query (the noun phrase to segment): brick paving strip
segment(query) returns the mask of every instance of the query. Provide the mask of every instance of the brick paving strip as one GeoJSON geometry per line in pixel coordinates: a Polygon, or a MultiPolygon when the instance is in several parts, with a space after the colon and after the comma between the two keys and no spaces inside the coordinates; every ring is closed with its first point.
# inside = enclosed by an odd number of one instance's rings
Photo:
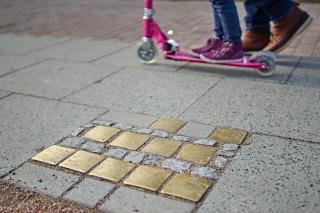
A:
{"type": "Polygon", "coordinates": [[[115,203],[126,211],[131,208],[129,204],[138,205],[137,209],[148,208],[142,201],[131,199],[119,201],[118,196],[126,197],[128,193],[138,193],[137,197],[142,196],[144,200],[149,200],[156,203],[155,205],[179,205],[179,211],[189,211],[200,206],[205,199],[206,195],[217,182],[224,171],[242,145],[249,144],[251,134],[243,130],[221,127],[217,127],[169,118],[156,118],[146,115],[126,113],[132,116],[124,116],[121,112],[111,111],[99,119],[77,129],[69,136],[63,138],[55,144],[41,151],[17,169],[6,176],[4,180],[44,193],[57,199],[64,199],[76,202],[87,207],[103,210],[121,212],[115,203]],[[197,135],[205,133],[203,138],[197,138],[180,134],[197,135]],[[128,207],[122,207],[124,203],[128,203],[128,207]]]}

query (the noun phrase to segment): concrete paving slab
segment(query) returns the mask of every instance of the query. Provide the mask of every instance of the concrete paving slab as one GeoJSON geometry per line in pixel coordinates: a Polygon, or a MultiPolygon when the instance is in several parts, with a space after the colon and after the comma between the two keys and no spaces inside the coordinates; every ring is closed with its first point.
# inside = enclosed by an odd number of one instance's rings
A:
{"type": "Polygon", "coordinates": [[[4,54],[3,55],[0,51],[0,65],[1,63],[0,72],[0,77],[11,72],[21,69],[40,62],[44,60],[42,59],[33,57],[19,56],[4,54]]]}
{"type": "Polygon", "coordinates": [[[11,93],[4,91],[0,90],[0,99],[4,98],[5,97],[11,93]]]}
{"type": "Polygon", "coordinates": [[[1,171],[0,176],[3,175],[33,156],[38,152],[37,150],[47,147],[55,143],[59,140],[73,131],[75,126],[79,126],[88,122],[93,118],[99,116],[104,110],[71,104],[17,95],[12,95],[0,101],[0,120],[6,122],[0,122],[0,145],[1,155],[5,160],[1,162],[1,171]]]}
{"type": "Polygon", "coordinates": [[[111,55],[100,59],[95,62],[95,63],[103,66],[107,66],[111,65],[120,66],[132,67],[139,68],[147,70],[158,70],[171,71],[175,71],[188,63],[183,62],[181,61],[179,62],[171,60],[165,60],[160,50],[158,51],[159,53],[157,57],[156,58],[156,62],[152,64],[146,64],[141,62],[137,54],[137,50],[138,46],[133,44],[130,47],[111,55]]]}
{"type": "MultiPolygon", "coordinates": [[[[0,52],[4,53],[23,54],[44,48],[47,48],[64,42],[68,40],[70,39],[66,37],[60,38],[56,38],[48,36],[37,37],[33,36],[23,35],[6,34],[2,34],[1,36],[0,34],[0,52]]],[[[39,57],[43,57],[43,54],[42,56],[39,57]]]]}
{"type": "Polygon", "coordinates": [[[214,208],[215,212],[315,212],[320,212],[319,202],[320,198],[320,167],[319,163],[320,157],[320,145],[313,143],[306,143],[288,140],[275,137],[261,136],[255,135],[253,144],[247,146],[243,146],[241,150],[215,186],[197,213],[211,213],[214,208]]]}
{"type": "Polygon", "coordinates": [[[26,187],[34,191],[37,191],[51,196],[55,198],[59,197],[66,190],[79,179],[79,176],[74,175],[48,168],[30,163],[25,163],[22,167],[18,168],[15,172],[4,178],[4,180],[8,181],[15,184],[19,186],[26,187]]]}
{"type": "Polygon", "coordinates": [[[319,73],[320,65],[320,57],[313,57],[311,58],[303,58],[295,70],[288,83],[288,84],[292,85],[305,87],[310,88],[320,88],[320,71],[319,73]]]}
{"type": "Polygon", "coordinates": [[[123,111],[114,110],[110,110],[109,112],[99,118],[99,119],[104,120],[109,120],[115,122],[124,124],[128,124],[143,127],[147,127],[157,120],[157,118],[152,116],[134,113],[127,112],[123,111]]]}
{"type": "Polygon", "coordinates": [[[52,98],[61,98],[93,83],[118,70],[118,67],[99,67],[92,65],[61,61],[46,61],[42,63],[25,69],[19,72],[13,73],[0,79],[0,88],[11,91],[52,98]]]}
{"type": "Polygon", "coordinates": [[[299,57],[295,57],[279,56],[276,61],[277,65],[276,71],[271,77],[267,77],[259,76],[258,73],[253,70],[237,69],[222,67],[213,67],[213,65],[207,64],[201,64],[191,63],[179,70],[178,72],[187,73],[191,73],[202,76],[213,76],[226,77],[236,79],[251,79],[257,81],[273,82],[280,83],[285,83],[289,76],[293,71],[295,67],[299,60],[299,57]]]}
{"type": "Polygon", "coordinates": [[[126,68],[102,81],[100,84],[93,85],[85,89],[66,98],[66,100],[72,101],[78,103],[84,103],[96,106],[101,106],[124,111],[144,113],[152,115],[171,116],[176,116],[184,110],[220,79],[211,77],[211,78],[178,73],[162,72],[130,68],[126,68]]]}
{"type": "Polygon", "coordinates": [[[99,208],[107,212],[122,213],[129,213],[134,212],[147,213],[151,212],[156,213],[161,213],[165,210],[166,213],[184,213],[191,212],[195,205],[192,204],[170,199],[169,199],[140,191],[131,189],[126,187],[121,187],[99,208]]]}
{"type": "Polygon", "coordinates": [[[66,199],[80,203],[85,205],[91,208],[95,207],[97,203],[101,200],[111,191],[112,191],[115,186],[114,184],[109,183],[89,178],[86,178],[77,186],[67,193],[64,197],[66,199]]]}
{"type": "MultiPolygon", "coordinates": [[[[76,61],[89,61],[94,60],[112,53],[126,47],[131,44],[119,42],[104,41],[82,40],[73,40],[65,43],[48,48],[30,54],[34,56],[39,56],[44,55],[50,58],[56,59],[76,61]]],[[[110,64],[106,65],[109,66],[110,64]]]]}
{"type": "Polygon", "coordinates": [[[320,142],[320,131],[319,127],[320,119],[320,90],[314,88],[294,87],[292,86],[240,80],[225,79],[209,91],[181,116],[183,119],[196,120],[200,122],[221,126],[233,127],[247,130],[252,132],[256,132],[316,142],[320,142]]]}

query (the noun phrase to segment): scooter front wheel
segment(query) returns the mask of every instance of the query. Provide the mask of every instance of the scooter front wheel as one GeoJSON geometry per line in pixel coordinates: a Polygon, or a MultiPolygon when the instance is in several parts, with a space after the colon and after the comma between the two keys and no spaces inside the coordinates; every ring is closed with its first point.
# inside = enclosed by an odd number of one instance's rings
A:
{"type": "Polygon", "coordinates": [[[150,64],[155,62],[156,60],[157,52],[157,48],[152,40],[148,40],[150,41],[141,41],[138,45],[137,54],[139,58],[142,63],[146,63],[150,64]]]}
{"type": "Polygon", "coordinates": [[[276,56],[272,53],[268,51],[262,51],[254,54],[250,57],[250,60],[261,63],[265,65],[264,68],[258,69],[257,70],[258,74],[262,76],[272,76],[276,69],[276,64],[275,59],[276,61],[276,56]]]}

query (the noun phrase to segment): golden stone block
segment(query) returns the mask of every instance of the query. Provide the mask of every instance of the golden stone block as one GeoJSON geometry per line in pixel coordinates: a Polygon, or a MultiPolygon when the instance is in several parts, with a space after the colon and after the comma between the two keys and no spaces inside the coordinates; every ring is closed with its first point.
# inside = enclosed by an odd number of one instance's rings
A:
{"type": "Polygon", "coordinates": [[[186,121],[176,119],[164,118],[160,118],[153,124],[152,124],[150,128],[152,129],[156,129],[161,130],[172,133],[175,133],[179,131],[186,123],[186,121]]]}
{"type": "Polygon", "coordinates": [[[177,174],[169,181],[161,191],[161,193],[167,194],[178,197],[186,199],[194,202],[198,202],[208,189],[211,186],[212,182],[208,180],[198,177],[190,176],[183,174],[177,174]]]}
{"type": "Polygon", "coordinates": [[[182,160],[185,160],[193,162],[199,164],[203,165],[207,164],[216,151],[216,149],[208,146],[191,144],[186,144],[181,150],[178,154],[178,156],[177,157],[182,160]]]}
{"type": "Polygon", "coordinates": [[[97,126],[95,127],[89,131],[84,135],[85,138],[101,142],[105,142],[115,135],[119,132],[120,132],[120,130],[115,128],[102,126],[97,126]]]}
{"type": "Polygon", "coordinates": [[[179,148],[182,143],[177,141],[169,140],[161,138],[155,138],[147,145],[142,149],[142,151],[157,154],[162,155],[167,157],[171,157],[175,151],[179,148]]]}
{"type": "Polygon", "coordinates": [[[73,149],[54,145],[50,147],[37,154],[37,155],[32,158],[32,160],[34,160],[46,163],[53,165],[56,165],[71,155],[77,151],[73,149]]]}
{"type": "Polygon", "coordinates": [[[84,173],[85,173],[88,171],[104,159],[104,157],[100,155],[91,153],[84,151],[79,151],[74,154],[61,163],[60,162],[59,166],[77,171],[84,173]]]}
{"type": "Polygon", "coordinates": [[[145,166],[139,166],[124,182],[125,184],[134,186],[139,187],[153,191],[157,191],[163,183],[172,173],[171,171],[163,169],[153,167],[145,166]]]}
{"type": "Polygon", "coordinates": [[[150,137],[150,136],[142,134],[135,133],[129,132],[125,132],[122,134],[114,140],[111,144],[111,145],[129,149],[132,150],[136,150],[144,144],[150,137]]]}
{"type": "Polygon", "coordinates": [[[118,182],[132,170],[135,166],[136,165],[128,162],[115,159],[111,158],[108,158],[99,165],[93,170],[88,174],[91,175],[99,177],[116,182],[118,182]]]}
{"type": "Polygon", "coordinates": [[[210,137],[210,138],[219,142],[226,143],[237,144],[241,144],[246,136],[248,131],[231,128],[228,128],[218,127],[214,132],[210,137]]]}

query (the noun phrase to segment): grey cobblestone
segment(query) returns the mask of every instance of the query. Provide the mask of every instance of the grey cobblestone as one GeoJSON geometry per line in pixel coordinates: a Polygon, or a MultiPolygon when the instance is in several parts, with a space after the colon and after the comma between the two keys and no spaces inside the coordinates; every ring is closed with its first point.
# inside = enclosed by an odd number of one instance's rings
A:
{"type": "Polygon", "coordinates": [[[101,143],[96,143],[91,141],[87,141],[86,143],[81,146],[81,148],[88,150],[95,153],[102,153],[103,149],[104,149],[105,145],[101,143]]]}
{"type": "Polygon", "coordinates": [[[228,161],[227,159],[221,156],[217,156],[217,157],[214,162],[214,165],[219,168],[223,168],[226,164],[228,161]]]}
{"type": "Polygon", "coordinates": [[[124,130],[128,130],[134,127],[128,124],[117,124],[113,127],[118,128],[124,130]]]}
{"type": "Polygon", "coordinates": [[[213,140],[207,139],[199,139],[195,141],[194,144],[198,144],[210,146],[213,146],[217,144],[217,142],[213,140]]]}
{"type": "Polygon", "coordinates": [[[71,136],[77,136],[86,129],[81,127],[76,129],[71,133],[71,136]]]}
{"type": "Polygon", "coordinates": [[[96,120],[92,122],[94,124],[106,126],[110,126],[114,123],[112,121],[104,120],[96,120]]]}
{"type": "Polygon", "coordinates": [[[188,162],[184,161],[180,161],[175,159],[167,159],[162,163],[162,167],[170,169],[178,172],[183,172],[181,171],[188,170],[191,166],[192,164],[188,162]]]}
{"type": "Polygon", "coordinates": [[[224,150],[219,150],[218,152],[218,156],[219,155],[227,157],[232,157],[236,155],[236,152],[232,151],[224,150]]]}
{"type": "Polygon", "coordinates": [[[191,140],[191,138],[186,136],[185,136],[175,135],[177,136],[173,136],[172,139],[175,140],[186,142],[190,142],[191,140]]]}
{"type": "Polygon", "coordinates": [[[147,154],[143,162],[143,163],[147,165],[160,166],[162,162],[165,158],[162,156],[154,154],[147,154]]]}
{"type": "Polygon", "coordinates": [[[237,144],[224,144],[222,147],[223,150],[228,151],[237,151],[238,150],[240,146],[237,144]]]}
{"type": "Polygon", "coordinates": [[[124,159],[124,160],[134,163],[138,164],[142,162],[144,157],[146,154],[142,152],[133,151],[129,153],[124,159]]]}
{"type": "Polygon", "coordinates": [[[194,169],[193,167],[191,174],[197,176],[206,177],[214,180],[218,180],[219,179],[219,175],[218,171],[212,168],[208,167],[195,167],[194,169]]]}
{"type": "Polygon", "coordinates": [[[95,125],[91,123],[87,123],[89,124],[84,125],[84,128],[90,128],[95,126],[95,125]]]}
{"type": "Polygon", "coordinates": [[[122,159],[127,153],[128,152],[124,149],[118,148],[112,148],[108,150],[103,153],[105,155],[114,157],[118,159],[122,159]]]}
{"type": "Polygon", "coordinates": [[[169,136],[169,134],[167,132],[159,130],[154,130],[154,131],[151,135],[153,136],[165,138],[169,136]]]}
{"type": "Polygon", "coordinates": [[[78,137],[69,137],[71,138],[66,138],[66,139],[62,141],[61,145],[62,145],[75,148],[79,148],[86,140],[84,138],[78,137]]]}
{"type": "Polygon", "coordinates": [[[153,130],[148,128],[133,127],[135,128],[131,129],[132,132],[134,132],[142,134],[151,134],[153,130]]]}

